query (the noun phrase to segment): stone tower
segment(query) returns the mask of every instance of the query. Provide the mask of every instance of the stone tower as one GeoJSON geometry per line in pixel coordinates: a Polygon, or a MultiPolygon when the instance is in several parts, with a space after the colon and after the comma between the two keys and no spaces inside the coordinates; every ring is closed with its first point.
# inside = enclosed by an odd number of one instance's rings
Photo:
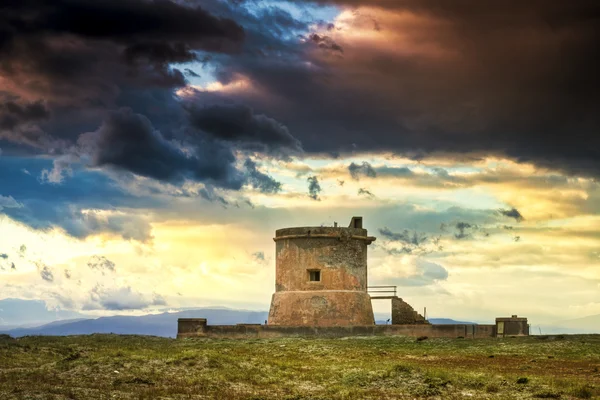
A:
{"type": "Polygon", "coordinates": [[[376,239],[367,235],[367,230],[362,228],[362,217],[353,217],[349,227],[305,227],[278,229],[276,233],[276,290],[272,298],[268,324],[284,326],[341,326],[374,325],[374,319],[370,296],[367,292],[367,246],[376,239]]]}

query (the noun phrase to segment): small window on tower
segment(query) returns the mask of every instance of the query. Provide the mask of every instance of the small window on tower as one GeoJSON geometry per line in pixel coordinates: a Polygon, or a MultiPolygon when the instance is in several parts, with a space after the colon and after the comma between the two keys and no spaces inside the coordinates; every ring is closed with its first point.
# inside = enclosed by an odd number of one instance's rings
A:
{"type": "Polygon", "coordinates": [[[312,281],[316,282],[321,281],[321,277],[320,270],[309,270],[309,280],[312,281]]]}

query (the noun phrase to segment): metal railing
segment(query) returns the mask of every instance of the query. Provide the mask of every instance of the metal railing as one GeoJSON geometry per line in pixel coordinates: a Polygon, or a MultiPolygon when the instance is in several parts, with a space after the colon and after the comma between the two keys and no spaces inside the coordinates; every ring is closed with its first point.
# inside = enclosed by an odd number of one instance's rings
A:
{"type": "Polygon", "coordinates": [[[375,294],[379,295],[386,294],[390,296],[397,296],[397,286],[368,286],[366,291],[370,294],[375,294]]]}

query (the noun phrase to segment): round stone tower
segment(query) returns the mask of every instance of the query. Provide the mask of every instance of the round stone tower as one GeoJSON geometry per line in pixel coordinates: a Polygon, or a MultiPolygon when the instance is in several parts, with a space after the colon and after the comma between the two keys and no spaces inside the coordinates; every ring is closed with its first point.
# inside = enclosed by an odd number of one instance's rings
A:
{"type": "Polygon", "coordinates": [[[353,217],[349,227],[301,227],[276,230],[276,291],[273,295],[268,320],[268,325],[293,326],[341,326],[374,325],[374,319],[370,296],[367,292],[367,246],[376,239],[367,235],[367,230],[362,228],[362,217],[353,217]]]}

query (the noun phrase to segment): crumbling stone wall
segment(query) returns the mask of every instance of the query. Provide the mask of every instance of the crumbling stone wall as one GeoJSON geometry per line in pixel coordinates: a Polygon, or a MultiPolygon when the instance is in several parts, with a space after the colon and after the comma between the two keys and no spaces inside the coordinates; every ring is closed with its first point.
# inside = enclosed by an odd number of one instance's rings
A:
{"type": "Polygon", "coordinates": [[[395,297],[391,299],[392,310],[391,314],[392,318],[392,324],[428,324],[424,317],[414,310],[412,306],[401,299],[402,298],[395,297]]]}

